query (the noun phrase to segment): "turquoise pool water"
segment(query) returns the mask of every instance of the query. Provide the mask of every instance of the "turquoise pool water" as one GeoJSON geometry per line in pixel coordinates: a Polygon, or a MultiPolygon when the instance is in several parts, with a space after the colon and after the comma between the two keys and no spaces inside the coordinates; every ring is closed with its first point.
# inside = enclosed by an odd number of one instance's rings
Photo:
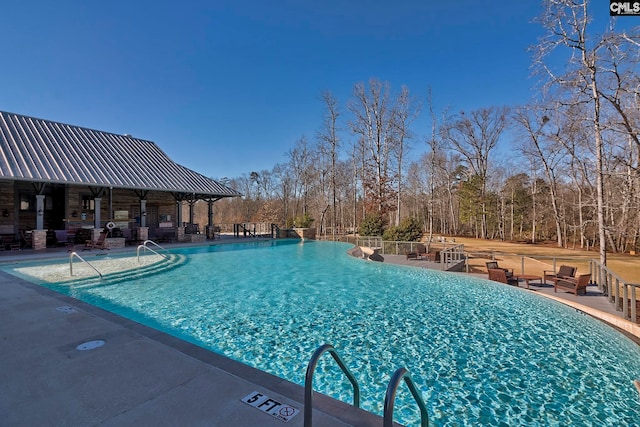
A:
{"type": "MultiPolygon", "coordinates": [[[[459,275],[360,260],[345,255],[351,245],[314,241],[209,246],[172,251],[185,256],[188,262],[172,270],[144,278],[69,285],[62,283],[47,286],[169,333],[302,385],[307,363],[315,349],[325,343],[332,343],[360,382],[363,408],[381,415],[387,383],[395,369],[405,366],[422,392],[433,426],[567,426],[637,426],[640,419],[640,399],[631,381],[640,377],[640,347],[608,326],[570,308],[519,289],[459,275]]],[[[314,388],[351,404],[351,387],[330,357],[325,354],[316,371],[314,388]]],[[[416,426],[420,414],[406,387],[401,385],[396,402],[395,421],[416,426]]]]}

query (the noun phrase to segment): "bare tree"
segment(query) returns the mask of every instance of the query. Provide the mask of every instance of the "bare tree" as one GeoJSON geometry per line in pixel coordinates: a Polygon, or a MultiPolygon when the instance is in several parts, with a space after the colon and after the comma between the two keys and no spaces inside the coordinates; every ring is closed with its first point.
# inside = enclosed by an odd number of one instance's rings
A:
{"type": "Polygon", "coordinates": [[[450,143],[453,149],[463,157],[472,173],[478,177],[480,188],[481,218],[481,237],[487,239],[487,181],[489,169],[489,155],[496,146],[507,124],[507,109],[491,107],[473,111],[469,114],[462,113],[443,127],[443,138],[450,143]]]}
{"type": "Polygon", "coordinates": [[[411,99],[408,88],[403,86],[392,109],[391,116],[391,135],[393,139],[393,148],[396,158],[396,210],[395,225],[399,225],[401,218],[401,209],[404,157],[406,146],[406,140],[412,137],[409,127],[418,114],[418,110],[415,101],[411,99]]]}
{"type": "MultiPolygon", "coordinates": [[[[591,20],[588,0],[544,0],[543,11],[538,20],[548,33],[535,48],[535,64],[548,78],[548,89],[556,89],[555,97],[567,103],[585,103],[590,106],[589,116],[585,119],[592,131],[596,162],[596,193],[599,251],[601,263],[606,264],[607,258],[606,249],[607,245],[605,207],[605,170],[603,126],[603,100],[612,101],[614,97],[603,95],[605,91],[606,69],[602,61],[612,47],[620,43],[621,39],[614,36],[613,20],[604,35],[599,36],[591,32],[591,20]],[[558,73],[545,60],[553,53],[557,56],[563,53],[562,48],[567,49],[566,61],[558,73]]],[[[624,40],[633,40],[629,36],[624,40]]]]}
{"type": "Polygon", "coordinates": [[[563,148],[561,144],[553,140],[560,138],[560,134],[559,130],[555,135],[547,135],[542,132],[544,126],[548,124],[551,119],[540,109],[533,106],[527,106],[516,111],[514,115],[515,122],[521,126],[525,133],[527,142],[521,146],[521,150],[528,156],[536,157],[542,165],[549,186],[553,217],[556,225],[556,231],[557,247],[564,247],[562,228],[562,220],[561,209],[559,205],[558,182],[558,169],[564,166],[563,160],[567,153],[563,148]]]}
{"type": "Polygon", "coordinates": [[[389,85],[371,78],[368,87],[361,83],[354,85],[354,98],[349,105],[349,109],[353,115],[353,119],[350,123],[351,130],[358,138],[367,154],[363,159],[364,171],[363,178],[363,187],[365,191],[365,203],[380,214],[384,214],[390,211],[393,199],[392,178],[389,173],[391,162],[390,154],[392,150],[391,124],[392,122],[389,85]]]}
{"type": "Polygon", "coordinates": [[[323,127],[318,136],[320,141],[320,150],[330,158],[330,173],[331,203],[331,220],[332,236],[335,237],[337,224],[337,171],[338,153],[340,146],[338,135],[339,129],[337,125],[337,121],[340,114],[337,101],[333,95],[329,92],[323,92],[322,99],[326,108],[325,116],[323,122],[323,127]]]}

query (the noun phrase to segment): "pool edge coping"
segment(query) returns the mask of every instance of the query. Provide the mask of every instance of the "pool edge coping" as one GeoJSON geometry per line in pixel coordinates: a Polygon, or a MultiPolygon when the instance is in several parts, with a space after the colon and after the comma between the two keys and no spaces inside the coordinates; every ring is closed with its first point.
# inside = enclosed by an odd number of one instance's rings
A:
{"type": "MultiPolygon", "coordinates": [[[[9,284],[22,287],[43,296],[55,299],[66,305],[70,305],[87,313],[147,339],[174,350],[188,357],[233,376],[279,394],[284,397],[299,404],[301,413],[304,408],[304,387],[288,380],[276,376],[169,334],[72,297],[55,291],[39,284],[33,283],[0,270],[0,275],[10,276],[9,284]]],[[[346,424],[354,426],[373,427],[381,424],[383,417],[316,391],[313,395],[313,409],[346,424]]],[[[394,422],[394,426],[401,425],[394,422]]]]}

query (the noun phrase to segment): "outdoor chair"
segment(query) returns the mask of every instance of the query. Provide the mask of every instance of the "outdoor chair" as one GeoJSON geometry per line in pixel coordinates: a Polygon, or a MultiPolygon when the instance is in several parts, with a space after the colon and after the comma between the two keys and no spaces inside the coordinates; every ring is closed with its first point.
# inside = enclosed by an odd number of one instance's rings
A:
{"type": "Polygon", "coordinates": [[[562,278],[574,278],[577,270],[577,268],[572,266],[562,265],[556,274],[556,271],[547,270],[543,271],[544,279],[543,277],[543,281],[546,285],[548,279],[549,280],[554,281],[555,279],[562,278]]]}
{"type": "Polygon", "coordinates": [[[489,280],[491,280],[511,285],[518,286],[518,280],[512,277],[508,277],[505,270],[500,268],[494,269],[488,269],[488,275],[489,280]]]}
{"type": "Polygon", "coordinates": [[[111,249],[106,246],[106,237],[107,233],[101,232],[97,241],[95,243],[91,240],[86,240],[85,245],[82,250],[90,250],[94,248],[95,248],[103,250],[105,249],[107,250],[111,249]]]}
{"type": "Polygon", "coordinates": [[[488,270],[495,269],[499,269],[504,271],[507,277],[512,277],[513,275],[513,269],[503,268],[499,267],[498,262],[494,261],[489,261],[491,262],[486,262],[487,271],[488,270]]]}
{"type": "Polygon", "coordinates": [[[554,292],[556,292],[559,287],[573,292],[576,296],[581,293],[586,295],[587,286],[589,285],[591,274],[584,274],[574,278],[570,277],[562,278],[558,278],[554,279],[554,292]]]}

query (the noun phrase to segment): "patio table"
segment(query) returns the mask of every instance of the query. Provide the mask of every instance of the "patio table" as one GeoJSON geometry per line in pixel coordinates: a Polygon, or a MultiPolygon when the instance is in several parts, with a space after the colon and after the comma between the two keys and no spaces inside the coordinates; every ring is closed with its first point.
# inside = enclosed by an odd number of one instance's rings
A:
{"type": "Polygon", "coordinates": [[[522,280],[526,282],[526,288],[529,289],[530,281],[534,280],[538,280],[542,285],[542,277],[540,276],[528,274],[514,274],[514,279],[515,277],[518,281],[522,280]]]}

